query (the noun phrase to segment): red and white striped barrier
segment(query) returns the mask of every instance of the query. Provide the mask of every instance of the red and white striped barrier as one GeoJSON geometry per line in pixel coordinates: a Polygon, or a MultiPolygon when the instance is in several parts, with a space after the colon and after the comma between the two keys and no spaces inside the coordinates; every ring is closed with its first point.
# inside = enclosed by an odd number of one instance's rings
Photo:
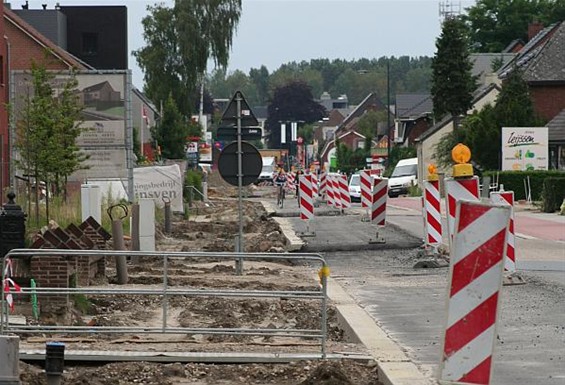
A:
{"type": "Polygon", "coordinates": [[[314,216],[314,211],[312,191],[312,175],[300,175],[299,180],[300,218],[304,220],[311,220],[314,216]]]}
{"type": "Polygon", "coordinates": [[[327,186],[327,176],[326,172],[322,172],[320,175],[319,188],[319,194],[322,199],[326,196],[327,186]]]}
{"type": "Polygon", "coordinates": [[[514,204],[514,192],[510,191],[506,191],[504,192],[492,192],[490,195],[491,203],[496,204],[507,205],[511,207],[511,211],[510,224],[508,229],[506,258],[505,259],[504,266],[506,271],[514,272],[516,271],[515,250],[514,216],[514,212],[513,208],[514,204]]]}
{"type": "Polygon", "coordinates": [[[334,207],[337,208],[341,209],[342,207],[341,194],[340,195],[339,183],[338,179],[339,175],[332,175],[331,178],[332,187],[334,199],[334,207]]]}
{"type": "Polygon", "coordinates": [[[373,179],[371,175],[370,170],[362,170],[360,174],[361,199],[362,207],[367,208],[371,208],[372,196],[372,191],[373,183],[372,179],[373,179]]]}
{"type": "Polygon", "coordinates": [[[338,181],[340,197],[341,197],[341,207],[344,208],[349,208],[351,205],[351,200],[350,198],[348,184],[347,175],[339,175],[337,179],[338,181]]]}
{"type": "Polygon", "coordinates": [[[331,175],[327,175],[326,180],[326,189],[325,187],[326,201],[328,206],[335,206],[335,200],[333,188],[333,184],[332,177],[331,175]]]}
{"type": "Polygon", "coordinates": [[[434,247],[438,247],[442,242],[442,229],[441,208],[440,204],[441,200],[439,188],[439,181],[424,181],[424,198],[423,196],[424,211],[425,244],[434,247]]]}
{"type": "Polygon", "coordinates": [[[371,205],[371,221],[376,224],[384,226],[386,221],[386,206],[388,195],[388,179],[373,179],[373,185],[371,205]]]}
{"type": "Polygon", "coordinates": [[[479,180],[477,176],[472,176],[474,177],[461,179],[447,178],[445,180],[445,186],[447,209],[447,219],[450,243],[451,243],[453,237],[455,225],[456,202],[460,200],[475,201],[479,201],[479,180]]]}
{"type": "Polygon", "coordinates": [[[286,191],[293,191],[295,188],[295,176],[293,173],[289,172],[288,174],[287,172],[287,180],[285,188],[286,191]]]}
{"type": "Polygon", "coordinates": [[[496,324],[499,306],[500,292],[503,279],[503,264],[506,242],[506,233],[510,217],[510,211],[508,207],[487,205],[478,202],[460,201],[456,204],[457,217],[450,259],[450,272],[448,290],[449,297],[447,318],[443,342],[439,379],[442,384],[490,384],[493,350],[496,339],[496,324]]]}
{"type": "Polygon", "coordinates": [[[10,278],[13,274],[13,264],[11,259],[7,258],[5,263],[4,272],[4,280],[2,285],[4,293],[4,297],[9,308],[12,313],[15,307],[12,292],[17,293],[21,293],[21,287],[10,278]]]}
{"type": "Polygon", "coordinates": [[[318,176],[316,173],[312,173],[311,175],[312,179],[312,191],[313,199],[316,199],[318,196],[318,176]]]}

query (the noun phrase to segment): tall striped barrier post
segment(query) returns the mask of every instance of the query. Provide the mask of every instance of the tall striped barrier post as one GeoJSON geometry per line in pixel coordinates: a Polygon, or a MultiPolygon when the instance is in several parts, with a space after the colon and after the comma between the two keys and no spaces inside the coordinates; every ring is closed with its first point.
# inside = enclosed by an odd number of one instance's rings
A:
{"type": "Polygon", "coordinates": [[[472,166],[469,162],[471,158],[471,153],[469,148],[460,142],[452,149],[451,154],[453,159],[456,164],[453,167],[452,178],[445,178],[445,193],[447,214],[448,236],[451,248],[455,225],[456,203],[460,200],[479,201],[479,178],[473,175],[473,170],[472,166]]]}
{"type": "Polygon", "coordinates": [[[362,221],[366,219],[368,222],[370,218],[370,212],[372,205],[372,199],[373,179],[370,170],[362,170],[360,174],[361,199],[361,206],[366,209],[366,217],[362,217],[362,221]]]}
{"type": "Polygon", "coordinates": [[[326,185],[325,189],[326,199],[327,205],[330,206],[335,207],[335,201],[333,187],[332,175],[327,175],[326,178],[326,185]]]}
{"type": "Polygon", "coordinates": [[[440,258],[440,253],[439,249],[442,244],[442,228],[441,205],[441,200],[439,186],[439,178],[436,173],[436,169],[434,165],[430,165],[428,168],[429,173],[426,181],[424,181],[424,188],[422,200],[422,213],[424,229],[424,248],[419,253],[420,258],[413,267],[416,268],[436,268],[447,267],[448,263],[445,258],[440,258]]]}
{"type": "Polygon", "coordinates": [[[312,175],[299,175],[299,188],[300,210],[300,219],[304,220],[306,224],[306,231],[299,234],[302,236],[312,236],[316,235],[310,230],[310,222],[314,217],[313,191],[312,188],[312,175]]]}
{"type": "Polygon", "coordinates": [[[319,191],[318,184],[318,175],[314,172],[310,174],[312,178],[312,191],[313,201],[314,207],[318,207],[318,198],[319,194],[318,189],[319,191]]]}
{"type": "Polygon", "coordinates": [[[427,181],[424,181],[424,198],[423,196],[424,210],[425,245],[433,250],[433,254],[437,254],[439,246],[442,244],[442,235],[441,200],[439,186],[439,178],[434,165],[430,165],[428,168],[429,173],[428,176],[427,181]]]}
{"type": "Polygon", "coordinates": [[[326,197],[327,181],[327,176],[326,172],[323,172],[320,174],[319,192],[320,197],[323,201],[326,197]]]}
{"type": "Polygon", "coordinates": [[[349,193],[347,177],[347,175],[339,175],[338,180],[339,189],[339,193],[341,198],[341,201],[342,209],[349,208],[351,207],[351,201],[349,193]]]}
{"type": "Polygon", "coordinates": [[[334,207],[340,210],[341,212],[342,207],[341,196],[339,188],[338,175],[332,175],[331,178],[332,188],[334,199],[334,207]]]}
{"type": "Polygon", "coordinates": [[[507,238],[507,243],[506,256],[504,262],[504,268],[505,272],[503,284],[506,285],[521,285],[526,283],[523,277],[517,272],[516,267],[515,231],[514,226],[514,192],[510,191],[499,191],[497,192],[492,192],[490,195],[491,202],[494,204],[505,205],[511,207],[511,215],[507,238]]]}
{"type": "Polygon", "coordinates": [[[455,226],[456,204],[459,200],[480,201],[479,194],[479,178],[475,176],[468,178],[446,178],[445,180],[447,219],[449,239],[451,244],[453,237],[455,226]]]}
{"type": "Polygon", "coordinates": [[[450,269],[448,289],[448,308],[442,342],[442,356],[440,364],[439,379],[441,384],[472,384],[489,385],[492,371],[493,351],[497,336],[496,329],[502,283],[507,233],[510,217],[510,208],[506,206],[497,206],[475,202],[461,200],[456,203],[456,217],[450,263],[450,269]]]}
{"type": "Polygon", "coordinates": [[[507,246],[506,257],[504,261],[504,267],[505,271],[512,272],[516,272],[515,247],[514,218],[514,212],[513,208],[514,204],[514,192],[510,191],[498,192],[492,192],[490,195],[491,203],[501,205],[508,205],[511,209],[511,215],[508,236],[507,246]]]}
{"type": "Polygon", "coordinates": [[[384,237],[379,236],[378,228],[386,226],[386,207],[388,195],[388,179],[386,178],[381,179],[373,178],[373,185],[371,201],[370,217],[371,223],[376,224],[377,228],[375,239],[370,238],[369,243],[385,243],[384,237]]]}

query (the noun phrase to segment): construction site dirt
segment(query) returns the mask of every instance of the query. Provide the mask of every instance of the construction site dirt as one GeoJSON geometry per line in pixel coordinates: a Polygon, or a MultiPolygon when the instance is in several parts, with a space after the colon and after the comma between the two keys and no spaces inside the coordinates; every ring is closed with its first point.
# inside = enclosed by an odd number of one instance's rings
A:
{"type": "MultiPolygon", "coordinates": [[[[350,341],[339,325],[334,305],[328,301],[325,351],[331,359],[298,359],[283,363],[213,361],[203,362],[152,362],[131,360],[127,362],[93,361],[66,361],[61,384],[227,384],[304,384],[339,384],[380,385],[376,365],[362,344],[350,341]]],[[[263,328],[275,330],[297,329],[302,330],[321,329],[321,301],[301,298],[270,297],[194,296],[177,295],[168,297],[166,316],[163,312],[162,296],[133,294],[117,295],[73,296],[72,325],[151,328],[159,328],[165,316],[169,328],[215,328],[240,329],[263,328]]],[[[244,354],[319,355],[321,342],[315,338],[297,336],[179,333],[111,333],[21,334],[20,350],[40,349],[49,341],[63,342],[67,351],[127,352],[130,357],[146,352],[244,354]]],[[[242,275],[238,274],[234,260],[204,257],[171,259],[167,266],[167,284],[172,288],[190,288],[220,292],[235,290],[262,291],[319,291],[320,287],[317,265],[304,261],[260,259],[244,261],[242,275]]],[[[209,203],[194,202],[187,216],[175,215],[171,234],[164,235],[162,223],[157,224],[156,250],[170,252],[233,252],[239,225],[237,188],[227,185],[216,173],[210,176],[208,189],[209,203]]],[[[261,204],[243,199],[243,225],[245,252],[280,253],[287,251],[287,241],[277,222],[270,218],[261,204]]],[[[126,285],[119,285],[119,289],[148,289],[161,287],[163,282],[163,260],[158,257],[144,257],[128,261],[128,281],[126,285]]],[[[41,361],[21,361],[20,366],[21,384],[48,384],[41,361]]],[[[108,264],[107,279],[97,283],[93,288],[117,287],[115,266],[108,264]]],[[[254,194],[252,186],[244,188],[246,197],[254,194]]]]}

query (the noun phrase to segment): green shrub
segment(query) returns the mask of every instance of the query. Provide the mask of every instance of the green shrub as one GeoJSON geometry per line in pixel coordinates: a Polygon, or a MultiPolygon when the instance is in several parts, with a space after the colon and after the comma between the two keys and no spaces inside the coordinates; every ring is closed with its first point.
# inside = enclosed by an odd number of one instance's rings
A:
{"type": "Polygon", "coordinates": [[[542,198],[542,193],[544,180],[551,177],[557,178],[561,178],[565,177],[565,172],[561,171],[552,170],[548,171],[484,171],[483,176],[491,176],[491,182],[494,182],[498,172],[498,183],[504,185],[504,190],[514,192],[515,200],[521,200],[526,199],[525,181],[529,175],[531,194],[531,199],[534,201],[540,201],[542,198]]]}
{"type": "Polygon", "coordinates": [[[560,206],[565,198],[565,177],[560,178],[554,177],[550,177],[545,179],[543,183],[542,198],[542,211],[545,212],[550,213],[554,212],[560,208],[560,206]]]}
{"type": "Polygon", "coordinates": [[[192,187],[196,188],[200,192],[202,192],[202,183],[203,175],[201,171],[193,169],[189,169],[186,173],[184,185],[184,189],[183,194],[185,201],[191,202],[191,200],[202,200],[202,196],[191,188],[192,187]]]}
{"type": "Polygon", "coordinates": [[[413,197],[418,197],[423,195],[422,189],[417,185],[412,184],[408,189],[408,196],[413,197]]]}

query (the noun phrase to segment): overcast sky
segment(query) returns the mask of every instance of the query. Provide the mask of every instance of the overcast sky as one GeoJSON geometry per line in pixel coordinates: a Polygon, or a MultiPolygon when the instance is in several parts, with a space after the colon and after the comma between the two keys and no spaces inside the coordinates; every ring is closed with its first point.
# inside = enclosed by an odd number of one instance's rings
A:
{"type": "MultiPolygon", "coordinates": [[[[243,0],[243,10],[232,48],[228,71],[238,69],[248,73],[249,69],[265,65],[271,73],[283,63],[321,58],[350,60],[365,58],[371,59],[383,56],[433,56],[435,52],[435,41],[441,31],[439,14],[440,0],[243,0]]],[[[128,9],[128,47],[130,52],[143,46],[141,19],[147,15],[146,7],[158,2],[141,0],[29,0],[30,9],[39,9],[44,3],[52,10],[57,2],[63,5],[125,5],[128,9]]],[[[134,58],[130,55],[129,66],[133,72],[133,83],[140,89],[143,85],[143,75],[134,58]]],[[[451,4],[453,9],[471,6],[475,1],[441,0],[444,4],[451,4]]],[[[10,0],[13,9],[19,9],[26,0],[10,0]]],[[[164,0],[165,5],[172,6],[174,0],[164,0]]]]}

